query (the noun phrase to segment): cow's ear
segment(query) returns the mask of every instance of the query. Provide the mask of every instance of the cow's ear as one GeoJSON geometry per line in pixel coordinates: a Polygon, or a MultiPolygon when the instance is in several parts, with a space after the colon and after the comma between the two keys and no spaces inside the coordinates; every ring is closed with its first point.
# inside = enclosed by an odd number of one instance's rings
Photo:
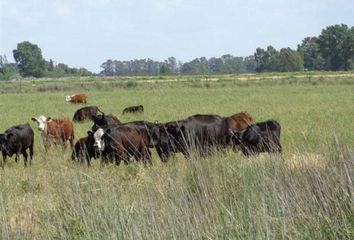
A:
{"type": "Polygon", "coordinates": [[[13,133],[9,133],[6,135],[6,139],[10,139],[14,134],[13,133]]]}
{"type": "Polygon", "coordinates": [[[53,119],[50,117],[49,116],[46,120],[47,122],[53,119]]]}
{"type": "Polygon", "coordinates": [[[37,122],[37,119],[33,117],[32,116],[31,120],[37,122]]]}
{"type": "Polygon", "coordinates": [[[93,134],[93,132],[91,131],[87,131],[88,136],[94,135],[93,134]]]}

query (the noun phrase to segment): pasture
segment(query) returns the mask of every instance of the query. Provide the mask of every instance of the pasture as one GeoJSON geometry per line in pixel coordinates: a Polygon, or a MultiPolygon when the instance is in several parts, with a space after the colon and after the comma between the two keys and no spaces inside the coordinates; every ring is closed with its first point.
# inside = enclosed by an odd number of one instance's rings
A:
{"type": "MultiPolygon", "coordinates": [[[[29,122],[35,132],[35,144],[33,165],[24,169],[22,157],[17,165],[12,157],[0,171],[0,238],[21,239],[231,239],[287,238],[292,239],[354,238],[354,123],[354,77],[350,75],[331,77],[318,77],[310,75],[300,78],[285,74],[284,78],[267,78],[234,80],[229,76],[221,76],[215,81],[197,81],[192,75],[188,81],[173,81],[164,83],[149,81],[135,83],[131,77],[123,83],[120,79],[111,79],[104,84],[103,79],[87,79],[71,85],[66,81],[50,80],[39,83],[30,82],[1,84],[1,91],[9,93],[0,94],[1,132],[13,125],[29,122]],[[97,105],[106,113],[113,113],[123,122],[141,120],[166,122],[185,118],[198,113],[213,113],[226,116],[243,111],[250,113],[256,122],[272,119],[276,120],[282,125],[281,141],[284,151],[281,156],[263,154],[247,159],[242,154],[229,151],[217,152],[206,159],[194,156],[189,161],[180,154],[165,164],[161,163],[155,151],[153,151],[153,165],[146,167],[139,163],[116,166],[101,166],[98,160],[94,160],[91,169],[70,161],[71,150],[58,148],[45,153],[37,126],[30,118],[40,115],[72,118],[75,110],[83,106],[65,103],[65,96],[76,92],[85,92],[88,96],[88,105],[97,105]],[[127,106],[140,104],[144,106],[145,114],[122,114],[122,110],[127,106]]],[[[85,135],[93,123],[88,122],[81,124],[75,123],[75,134],[76,140],[85,135]]]]}

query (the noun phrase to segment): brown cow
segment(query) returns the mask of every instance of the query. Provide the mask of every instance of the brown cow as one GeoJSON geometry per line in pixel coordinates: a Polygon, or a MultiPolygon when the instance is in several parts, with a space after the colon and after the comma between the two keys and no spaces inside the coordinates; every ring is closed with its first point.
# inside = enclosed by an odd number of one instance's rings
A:
{"type": "Polygon", "coordinates": [[[66,100],[67,102],[76,103],[82,103],[86,104],[87,102],[87,95],[85,94],[74,94],[76,95],[66,96],[66,100]]]}
{"type": "Polygon", "coordinates": [[[105,129],[99,128],[94,134],[95,144],[94,144],[97,149],[102,152],[102,157],[105,162],[113,161],[113,159],[118,166],[122,159],[126,165],[129,161],[130,157],[134,157],[137,161],[142,160],[144,164],[151,163],[151,157],[150,152],[147,145],[144,140],[144,136],[137,127],[128,125],[117,125],[105,129]]]}
{"type": "Polygon", "coordinates": [[[36,118],[32,118],[33,121],[37,122],[39,130],[41,131],[43,142],[46,152],[52,144],[57,145],[61,145],[65,146],[67,141],[69,141],[71,148],[73,148],[74,138],[74,129],[73,124],[70,120],[66,118],[62,119],[55,119],[47,118],[44,116],[40,116],[36,118]]]}
{"type": "Polygon", "coordinates": [[[253,123],[253,118],[246,112],[241,112],[228,117],[226,117],[228,124],[229,131],[234,132],[238,132],[243,130],[253,123]]]}

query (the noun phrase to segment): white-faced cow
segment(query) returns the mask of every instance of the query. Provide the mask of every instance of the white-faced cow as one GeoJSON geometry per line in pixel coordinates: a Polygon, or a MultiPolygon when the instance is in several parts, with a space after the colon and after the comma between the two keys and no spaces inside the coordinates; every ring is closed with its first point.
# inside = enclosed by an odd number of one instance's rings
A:
{"type": "Polygon", "coordinates": [[[74,94],[76,95],[66,96],[66,100],[67,102],[76,103],[82,103],[86,104],[87,102],[87,95],[85,94],[74,94]]]}
{"type": "Polygon", "coordinates": [[[49,116],[48,118],[44,116],[40,116],[36,118],[32,118],[33,121],[37,122],[38,128],[41,132],[42,137],[44,145],[46,152],[52,144],[57,145],[61,145],[65,146],[67,141],[69,141],[72,148],[74,143],[74,129],[73,124],[70,120],[66,118],[60,119],[51,119],[49,116]]]}

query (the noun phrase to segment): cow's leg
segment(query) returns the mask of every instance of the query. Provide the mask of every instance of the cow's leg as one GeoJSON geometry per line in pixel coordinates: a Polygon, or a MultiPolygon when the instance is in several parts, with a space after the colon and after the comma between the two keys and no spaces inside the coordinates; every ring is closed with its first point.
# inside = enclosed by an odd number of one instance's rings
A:
{"type": "Polygon", "coordinates": [[[152,164],[151,158],[151,154],[150,150],[146,147],[142,147],[141,152],[142,159],[145,166],[148,164],[152,165],[150,164],[152,164]]]}
{"type": "Polygon", "coordinates": [[[4,152],[3,154],[2,152],[3,160],[4,166],[7,162],[7,156],[4,152]]]}
{"type": "Polygon", "coordinates": [[[71,149],[73,149],[74,145],[74,136],[70,136],[69,141],[71,149]]]}
{"type": "Polygon", "coordinates": [[[18,153],[16,153],[15,156],[15,161],[17,164],[18,160],[18,153]]]}
{"type": "Polygon", "coordinates": [[[169,157],[169,154],[164,153],[164,152],[160,147],[156,147],[156,150],[162,162],[167,162],[169,157]]]}
{"type": "Polygon", "coordinates": [[[33,157],[34,152],[33,151],[33,145],[34,144],[30,145],[29,149],[30,157],[30,163],[29,161],[30,165],[31,165],[33,157]]]}
{"type": "Polygon", "coordinates": [[[150,149],[146,147],[145,150],[146,150],[145,155],[146,153],[147,164],[148,162],[151,166],[152,164],[152,160],[151,153],[150,149]]]}
{"type": "Polygon", "coordinates": [[[241,149],[242,153],[246,156],[244,157],[249,157],[250,153],[248,148],[244,146],[242,146],[241,149]]]}
{"type": "Polygon", "coordinates": [[[27,166],[28,155],[26,151],[27,150],[24,150],[21,152],[24,157],[24,165],[27,166]]]}

